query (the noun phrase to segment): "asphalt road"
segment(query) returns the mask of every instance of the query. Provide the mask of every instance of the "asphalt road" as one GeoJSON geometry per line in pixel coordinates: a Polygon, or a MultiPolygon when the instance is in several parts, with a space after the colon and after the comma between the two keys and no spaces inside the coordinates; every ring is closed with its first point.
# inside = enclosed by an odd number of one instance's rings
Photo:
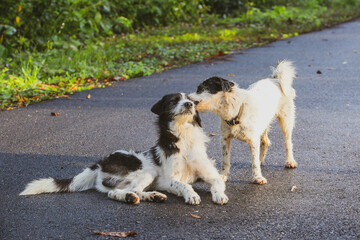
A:
{"type": "MultiPolygon", "coordinates": [[[[98,89],[73,95],[70,100],[59,99],[0,113],[0,239],[104,239],[108,237],[92,235],[91,229],[102,231],[136,231],[138,239],[360,239],[360,19],[318,32],[311,33],[230,55],[222,59],[190,65],[150,76],[117,83],[105,89],[98,89]],[[295,157],[299,165],[295,170],[284,169],[285,155],[283,139],[279,126],[275,122],[269,136],[272,142],[262,170],[269,183],[261,186],[251,183],[249,146],[238,141],[233,141],[231,158],[232,164],[231,173],[226,192],[231,200],[226,206],[218,206],[212,203],[208,186],[197,182],[194,187],[202,199],[201,206],[190,206],[185,204],[183,199],[169,194],[167,202],[163,204],[142,202],[139,206],[133,206],[107,199],[106,195],[92,190],[79,193],[42,195],[26,197],[17,195],[23,190],[26,183],[34,179],[51,176],[61,178],[71,177],[104,156],[118,149],[144,150],[154,145],[156,140],[155,115],[150,112],[151,106],[165,94],[175,92],[192,92],[200,82],[208,77],[216,75],[235,81],[242,87],[246,88],[252,83],[271,74],[268,67],[285,58],[292,60],[298,70],[298,77],[295,81],[297,116],[294,138],[295,157]],[[61,113],[58,117],[49,116],[51,112],[61,113]],[[201,219],[191,218],[190,213],[198,215],[201,219]],[[85,99],[89,92],[92,98],[85,99]],[[296,185],[294,192],[289,190],[296,185]]],[[[208,113],[201,115],[206,132],[218,134],[209,143],[208,154],[217,160],[217,167],[220,168],[219,121],[216,116],[208,113]]]]}

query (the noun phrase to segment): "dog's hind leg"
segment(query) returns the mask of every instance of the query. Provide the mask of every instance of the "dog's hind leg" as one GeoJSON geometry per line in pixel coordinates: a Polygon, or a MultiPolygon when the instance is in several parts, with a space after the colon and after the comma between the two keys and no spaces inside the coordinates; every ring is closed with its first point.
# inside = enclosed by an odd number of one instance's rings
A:
{"type": "Polygon", "coordinates": [[[262,135],[260,141],[260,165],[264,165],[263,164],[266,154],[266,153],[268,149],[269,144],[270,146],[270,141],[267,134],[268,129],[266,129],[262,135]]]}
{"type": "Polygon", "coordinates": [[[167,196],[166,195],[156,191],[152,191],[150,192],[141,192],[137,193],[142,201],[159,202],[157,203],[164,202],[167,198],[167,196]]]}
{"type": "Polygon", "coordinates": [[[267,182],[267,181],[262,175],[261,171],[259,155],[260,155],[260,140],[257,136],[257,138],[254,138],[247,143],[249,144],[252,157],[252,165],[251,163],[252,171],[252,175],[254,179],[254,182],[258,184],[266,184],[267,182]]]}
{"type": "Polygon", "coordinates": [[[224,136],[223,134],[222,139],[222,168],[221,175],[222,179],[226,182],[228,179],[230,171],[230,165],[231,167],[230,160],[230,154],[231,138],[228,136],[224,136]]]}
{"type": "Polygon", "coordinates": [[[285,167],[288,168],[296,168],[297,164],[295,160],[294,161],[293,150],[292,137],[292,133],[295,123],[295,107],[293,101],[292,101],[285,105],[278,116],[279,123],[281,127],[285,141],[286,157],[285,167]]]}
{"type": "Polygon", "coordinates": [[[138,195],[135,193],[128,190],[120,189],[115,189],[108,192],[108,197],[111,199],[118,200],[116,201],[121,201],[132,204],[136,204],[140,203],[140,199],[138,195]]]}

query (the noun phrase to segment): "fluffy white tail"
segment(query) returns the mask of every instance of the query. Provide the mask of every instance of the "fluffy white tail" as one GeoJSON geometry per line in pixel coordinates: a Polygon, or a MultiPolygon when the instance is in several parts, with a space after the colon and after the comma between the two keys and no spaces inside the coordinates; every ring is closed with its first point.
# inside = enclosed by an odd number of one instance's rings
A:
{"type": "Polygon", "coordinates": [[[44,193],[68,192],[84,191],[93,187],[95,183],[98,172],[96,168],[86,168],[83,172],[70,179],[60,179],[62,180],[51,178],[47,178],[31,181],[33,182],[28,183],[24,191],[23,191],[18,195],[32,195],[44,193]]]}
{"type": "Polygon", "coordinates": [[[278,80],[283,93],[285,96],[294,98],[295,96],[295,91],[292,87],[293,79],[295,78],[296,74],[295,68],[292,63],[291,61],[284,60],[280,62],[279,62],[276,68],[273,68],[273,77],[277,79],[278,80]]]}

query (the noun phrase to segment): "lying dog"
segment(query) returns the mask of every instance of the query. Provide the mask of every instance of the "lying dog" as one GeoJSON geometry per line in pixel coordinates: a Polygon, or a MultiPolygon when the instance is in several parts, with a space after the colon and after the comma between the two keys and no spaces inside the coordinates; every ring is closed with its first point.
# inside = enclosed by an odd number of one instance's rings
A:
{"type": "Polygon", "coordinates": [[[270,142],[267,135],[271,123],[275,117],[277,117],[285,139],[286,157],[285,167],[290,168],[296,168],[297,164],[293,156],[292,131],[294,127],[295,115],[295,109],[294,100],[296,95],[295,91],[292,87],[292,83],[295,76],[295,69],[290,61],[281,61],[273,71],[273,78],[269,78],[261,80],[251,85],[247,90],[239,88],[236,83],[217,77],[213,77],[206,80],[198,86],[197,91],[188,96],[195,101],[200,101],[196,108],[198,111],[210,111],[218,115],[221,119],[222,147],[223,152],[222,177],[226,181],[229,175],[230,163],[230,142],[233,137],[249,144],[252,156],[252,174],[255,182],[259,184],[266,184],[267,180],[262,175],[260,166],[263,162],[270,142]]]}
{"type": "Polygon", "coordinates": [[[128,152],[121,150],[117,151],[70,179],[57,179],[49,178],[36,180],[28,184],[25,190],[19,195],[30,195],[44,193],[83,191],[89,189],[94,188],[101,192],[107,193],[109,198],[134,204],[138,204],[142,200],[161,202],[165,201],[168,196],[155,191],[147,192],[148,189],[166,191],[184,197],[186,203],[193,205],[200,204],[201,199],[190,184],[194,183],[199,178],[210,184],[213,202],[222,205],[228,203],[228,198],[225,194],[225,184],[213,163],[207,156],[205,143],[207,138],[202,129],[200,120],[194,104],[184,93],[178,93],[165,96],[152,107],[151,111],[159,116],[158,119],[159,137],[157,145],[144,152],[128,152]]]}

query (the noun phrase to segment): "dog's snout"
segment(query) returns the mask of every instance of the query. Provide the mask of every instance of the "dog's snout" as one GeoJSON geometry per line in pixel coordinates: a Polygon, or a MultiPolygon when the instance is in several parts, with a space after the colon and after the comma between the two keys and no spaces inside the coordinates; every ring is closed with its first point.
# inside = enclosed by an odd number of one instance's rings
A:
{"type": "Polygon", "coordinates": [[[193,103],[191,102],[185,102],[184,105],[186,108],[192,108],[193,107],[193,103]]]}

